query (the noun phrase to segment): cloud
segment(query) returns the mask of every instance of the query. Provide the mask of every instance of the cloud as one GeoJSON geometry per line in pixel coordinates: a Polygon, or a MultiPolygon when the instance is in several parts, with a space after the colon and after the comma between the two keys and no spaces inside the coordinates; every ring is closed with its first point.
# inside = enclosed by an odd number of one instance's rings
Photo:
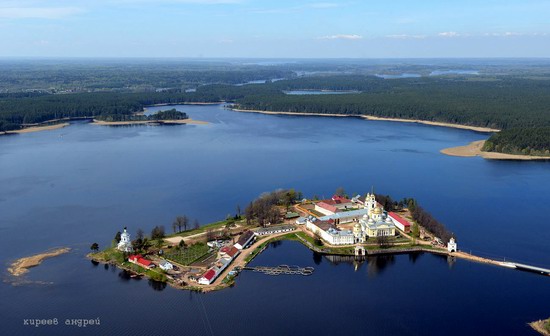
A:
{"type": "Polygon", "coordinates": [[[319,38],[319,39],[330,40],[340,39],[343,40],[358,40],[364,38],[360,35],[352,34],[339,34],[335,35],[331,35],[320,37],[319,38]]]}
{"type": "Polygon", "coordinates": [[[424,35],[417,35],[399,34],[395,34],[393,35],[386,35],[387,38],[398,39],[424,39],[428,36],[424,35]]]}
{"type": "Polygon", "coordinates": [[[74,7],[0,7],[0,18],[15,19],[39,18],[44,19],[58,19],[73,15],[84,11],[80,8],[74,7]]]}
{"type": "Polygon", "coordinates": [[[438,36],[443,37],[449,37],[447,38],[458,37],[462,35],[458,33],[453,31],[448,31],[450,32],[444,32],[438,33],[438,36]]]}

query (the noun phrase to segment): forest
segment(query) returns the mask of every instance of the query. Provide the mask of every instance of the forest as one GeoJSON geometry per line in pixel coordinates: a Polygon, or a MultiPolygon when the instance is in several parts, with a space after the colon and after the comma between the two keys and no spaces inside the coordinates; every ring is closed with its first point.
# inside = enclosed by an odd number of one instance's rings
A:
{"type": "Polygon", "coordinates": [[[540,127],[538,128],[517,128],[509,129],[493,134],[485,143],[483,149],[484,151],[526,155],[549,156],[550,158],[550,127],[540,127]]]}
{"type": "Polygon", "coordinates": [[[172,110],[160,111],[150,115],[138,114],[113,114],[109,115],[103,114],[95,118],[104,121],[112,122],[117,121],[151,121],[174,120],[180,120],[189,118],[185,112],[178,111],[175,109],[170,109],[172,110]]]}
{"type": "MultiPolygon", "coordinates": [[[[492,67],[483,75],[424,76],[418,78],[384,79],[365,73],[365,66],[351,63],[333,64],[331,73],[329,63],[296,64],[267,67],[221,63],[212,64],[194,63],[185,67],[178,63],[161,64],[156,66],[130,63],[121,65],[115,62],[86,68],[75,62],[66,67],[40,64],[35,66],[25,65],[0,66],[7,69],[0,77],[0,87],[21,88],[0,91],[0,131],[15,130],[30,125],[64,118],[95,117],[125,120],[150,105],[162,103],[211,102],[225,101],[243,109],[308,113],[363,115],[393,118],[416,119],[502,129],[501,133],[493,133],[483,150],[517,154],[546,155],[550,147],[550,74],[543,65],[507,66],[500,74],[492,67]],[[355,90],[359,93],[340,95],[290,95],[283,93],[288,90],[355,90]],[[26,85],[31,88],[51,81],[53,90],[20,89],[26,85]],[[265,84],[242,85],[243,81],[261,79],[268,80],[265,84]],[[299,65],[306,69],[322,69],[306,74],[297,71],[299,65]],[[68,91],[60,91],[65,86],[68,91]]],[[[417,66],[412,69],[421,73],[427,73],[426,66],[417,66]]],[[[396,71],[400,68],[395,66],[391,71],[396,71]]]]}

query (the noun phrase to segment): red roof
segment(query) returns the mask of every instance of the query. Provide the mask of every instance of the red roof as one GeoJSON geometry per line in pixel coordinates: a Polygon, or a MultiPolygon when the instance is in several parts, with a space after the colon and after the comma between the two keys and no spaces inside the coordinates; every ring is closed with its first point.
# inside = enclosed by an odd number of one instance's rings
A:
{"type": "Polygon", "coordinates": [[[221,251],[219,252],[226,253],[230,251],[232,246],[225,246],[221,248],[220,250],[221,251]]]}
{"type": "Polygon", "coordinates": [[[140,254],[136,254],[138,255],[130,255],[128,258],[128,260],[130,260],[134,261],[138,259],[142,258],[142,255],[140,254]]]}
{"type": "Polygon", "coordinates": [[[206,273],[203,274],[204,279],[205,278],[209,281],[211,281],[214,277],[216,273],[215,272],[213,269],[209,269],[206,273]]]}
{"type": "Polygon", "coordinates": [[[147,260],[143,258],[139,258],[137,259],[137,263],[138,263],[144,266],[148,266],[147,267],[151,265],[151,261],[147,260]]]}
{"type": "Polygon", "coordinates": [[[335,202],[335,204],[347,203],[351,203],[351,200],[350,200],[345,197],[337,195],[334,195],[331,200],[335,202]]]}
{"type": "Polygon", "coordinates": [[[400,223],[404,226],[406,227],[410,226],[410,223],[401,217],[397,214],[393,212],[390,212],[389,215],[391,217],[400,223]]]}
{"type": "Polygon", "coordinates": [[[230,256],[232,258],[236,256],[239,252],[239,249],[233,246],[232,246],[229,251],[226,252],[226,254],[230,256]]]}
{"type": "Polygon", "coordinates": [[[321,201],[316,204],[316,205],[322,208],[335,213],[338,209],[334,206],[329,204],[325,201],[321,201]]]}

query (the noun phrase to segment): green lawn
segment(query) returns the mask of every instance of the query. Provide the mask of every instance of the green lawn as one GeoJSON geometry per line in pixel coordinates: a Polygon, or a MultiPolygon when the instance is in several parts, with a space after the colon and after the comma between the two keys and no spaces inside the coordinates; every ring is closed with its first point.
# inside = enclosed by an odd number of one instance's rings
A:
{"type": "Polygon", "coordinates": [[[108,262],[112,261],[118,263],[122,263],[125,261],[125,257],[123,253],[115,248],[109,248],[103,251],[91,254],[91,255],[94,259],[106,262],[108,262]]]}
{"type": "Polygon", "coordinates": [[[188,248],[177,250],[174,248],[168,251],[165,251],[164,257],[169,260],[172,260],[180,264],[185,265],[189,265],[197,261],[209,253],[209,247],[205,244],[201,243],[197,243],[188,247],[188,248]]]}

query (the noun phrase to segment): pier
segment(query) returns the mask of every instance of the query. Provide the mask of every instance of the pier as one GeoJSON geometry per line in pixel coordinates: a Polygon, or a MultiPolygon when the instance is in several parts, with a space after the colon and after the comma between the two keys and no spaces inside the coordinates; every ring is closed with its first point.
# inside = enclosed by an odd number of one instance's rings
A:
{"type": "Polygon", "coordinates": [[[502,265],[503,266],[517,269],[518,270],[524,271],[531,272],[543,275],[550,276],[550,269],[543,268],[529,265],[511,262],[506,262],[508,263],[501,263],[502,265]]]}
{"type": "Polygon", "coordinates": [[[314,267],[304,267],[296,266],[280,265],[275,267],[263,266],[247,267],[242,268],[245,270],[251,270],[251,271],[263,273],[267,275],[271,275],[275,276],[282,275],[299,275],[308,276],[314,273],[314,267]]]}

